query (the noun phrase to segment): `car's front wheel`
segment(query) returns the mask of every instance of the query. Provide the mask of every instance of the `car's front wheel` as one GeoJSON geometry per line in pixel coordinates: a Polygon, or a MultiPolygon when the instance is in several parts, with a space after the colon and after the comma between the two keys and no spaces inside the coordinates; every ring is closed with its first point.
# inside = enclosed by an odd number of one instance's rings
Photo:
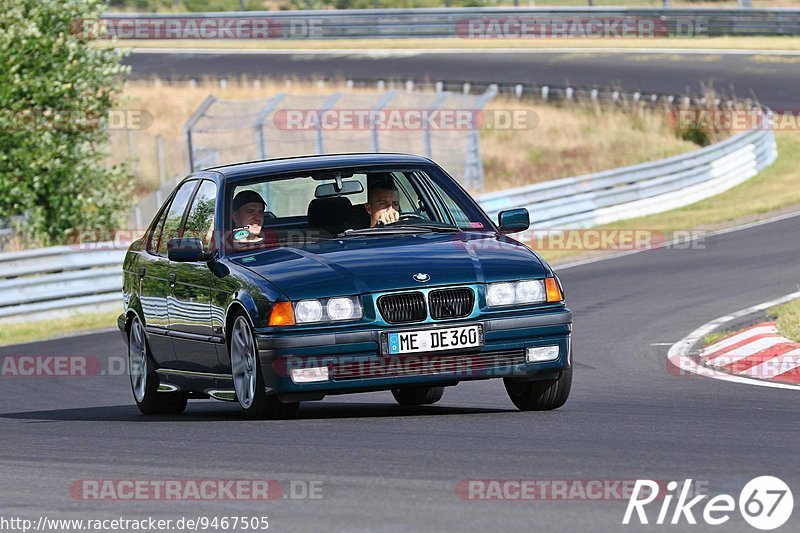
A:
{"type": "Polygon", "coordinates": [[[149,350],[143,326],[139,318],[134,316],[129,330],[128,349],[130,379],[135,401],[139,410],[145,415],[168,414],[181,414],[187,406],[187,396],[179,392],[158,392],[159,382],[155,369],[155,364],[149,350]]]}
{"type": "Polygon", "coordinates": [[[287,403],[281,402],[277,396],[267,396],[263,374],[261,370],[258,352],[251,325],[244,314],[240,312],[235,318],[230,332],[229,349],[233,381],[237,398],[248,419],[285,419],[292,418],[298,410],[299,402],[287,403]]]}
{"type": "Polygon", "coordinates": [[[557,378],[535,381],[514,381],[508,378],[504,378],[504,382],[507,393],[513,404],[522,411],[543,410],[552,410],[563,406],[567,400],[570,392],[572,380],[572,366],[563,370],[557,378]]]}
{"type": "Polygon", "coordinates": [[[392,389],[391,393],[399,405],[422,405],[433,404],[439,401],[442,397],[444,393],[444,387],[426,387],[409,387],[392,389]]]}

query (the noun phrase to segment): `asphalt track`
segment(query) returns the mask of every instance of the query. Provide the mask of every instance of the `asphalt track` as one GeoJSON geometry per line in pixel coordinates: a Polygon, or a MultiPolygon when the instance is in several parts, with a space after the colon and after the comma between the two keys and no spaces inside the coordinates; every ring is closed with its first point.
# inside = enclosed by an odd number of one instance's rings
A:
{"type": "Polygon", "coordinates": [[[477,52],[451,51],[447,52],[387,51],[344,51],[340,53],[284,52],[249,52],[245,54],[173,52],[156,52],[150,50],[132,54],[125,60],[131,65],[133,78],[185,78],[262,76],[314,78],[408,79],[438,81],[458,80],[489,83],[534,83],[561,86],[572,84],[583,87],[611,88],[620,87],[628,91],[636,91],[681,94],[699,94],[710,85],[721,95],[754,98],[774,109],[789,110],[797,106],[797,89],[800,85],[800,57],[791,54],[775,55],[748,53],[597,52],[507,51],[477,52]]]}
{"type": "MultiPolygon", "coordinates": [[[[653,526],[621,526],[625,501],[463,501],[455,493],[459,479],[606,480],[656,479],[661,480],[701,479],[711,494],[737,494],[749,479],[763,475],[779,475],[800,496],[795,392],[728,383],[692,376],[673,376],[665,368],[666,346],[712,318],[796,291],[800,282],[800,216],[707,238],[703,249],[658,249],[562,270],[569,306],[575,311],[574,350],[577,364],[572,396],[560,411],[521,414],[511,406],[499,381],[463,383],[447,391],[439,405],[406,409],[395,405],[389,393],[372,393],[302,404],[297,421],[245,422],[236,405],[209,401],[191,403],[184,416],[145,418],[134,408],[126,375],[85,377],[1,377],[0,398],[0,499],[3,515],[90,518],[108,517],[268,515],[274,531],[597,531],[654,530],[653,526]],[[69,485],[79,479],[209,479],[323,480],[323,499],[262,502],[83,501],[70,496],[69,485]]],[[[105,333],[0,349],[0,355],[92,355],[104,360],[126,353],[118,333],[105,333]]],[[[670,531],[753,531],[736,512],[724,527],[673,525],[670,531]]],[[[797,531],[798,512],[783,529],[797,531]]],[[[655,521],[657,507],[648,516],[655,521]]]]}

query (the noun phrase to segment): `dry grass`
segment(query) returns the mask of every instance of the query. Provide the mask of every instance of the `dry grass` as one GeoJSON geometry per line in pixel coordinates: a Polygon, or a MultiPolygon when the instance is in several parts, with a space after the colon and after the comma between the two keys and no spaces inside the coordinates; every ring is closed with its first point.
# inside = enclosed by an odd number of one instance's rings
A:
{"type": "Polygon", "coordinates": [[[71,335],[117,327],[116,321],[119,311],[108,311],[104,312],[79,312],[71,316],[65,317],[51,318],[44,320],[16,323],[4,323],[0,329],[0,346],[4,346],[50,339],[59,338],[67,334],[71,335]]]}
{"type": "MultiPolygon", "coordinates": [[[[678,139],[666,122],[666,112],[612,108],[592,105],[563,107],[520,103],[515,101],[512,105],[535,112],[539,118],[539,124],[533,129],[521,131],[481,131],[481,144],[487,191],[520,186],[543,181],[601,171],[677,155],[698,148],[694,144],[678,139]]],[[[489,105],[488,109],[499,108],[512,102],[500,100],[489,105]]]]}
{"type": "Polygon", "coordinates": [[[800,300],[794,300],[785,304],[778,306],[767,311],[767,315],[777,319],[777,326],[780,333],[790,339],[800,342],[800,300]]]}
{"type": "Polygon", "coordinates": [[[704,337],[704,346],[708,346],[717,342],[731,335],[733,332],[729,330],[723,330],[709,334],[704,337]]]}
{"type": "MultiPolygon", "coordinates": [[[[512,130],[481,130],[481,151],[484,162],[487,191],[604,170],[670,156],[698,148],[694,144],[678,139],[666,123],[666,113],[574,105],[567,107],[529,103],[498,97],[487,106],[487,111],[520,109],[536,115],[539,121],[534,127],[512,130]]],[[[292,82],[290,86],[283,82],[247,81],[228,82],[225,89],[212,82],[168,84],[156,80],[149,82],[130,82],[126,87],[119,108],[144,110],[155,118],[147,129],[130,133],[122,130],[112,132],[112,162],[123,163],[129,159],[128,134],[133,142],[136,158],[134,170],[139,179],[139,193],[145,193],[159,185],[159,170],[156,155],[156,136],[163,138],[167,177],[184,174],[186,170],[183,125],[210,92],[223,99],[251,99],[268,97],[279,92],[294,92],[298,94],[325,94],[336,91],[371,92],[366,89],[348,89],[343,85],[321,86],[317,84],[292,82]]]]}

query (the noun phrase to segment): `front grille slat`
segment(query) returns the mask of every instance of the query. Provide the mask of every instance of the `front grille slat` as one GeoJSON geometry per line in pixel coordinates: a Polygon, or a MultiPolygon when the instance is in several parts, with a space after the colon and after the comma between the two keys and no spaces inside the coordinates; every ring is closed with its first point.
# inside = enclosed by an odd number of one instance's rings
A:
{"type": "Polygon", "coordinates": [[[429,304],[432,319],[461,318],[467,316],[471,313],[474,303],[474,292],[468,288],[460,288],[458,289],[448,289],[432,291],[429,295],[429,304]]]}
{"type": "Polygon", "coordinates": [[[423,293],[418,292],[412,293],[393,294],[383,296],[378,299],[378,307],[381,314],[388,323],[404,323],[422,321],[427,317],[427,310],[423,293]]]}

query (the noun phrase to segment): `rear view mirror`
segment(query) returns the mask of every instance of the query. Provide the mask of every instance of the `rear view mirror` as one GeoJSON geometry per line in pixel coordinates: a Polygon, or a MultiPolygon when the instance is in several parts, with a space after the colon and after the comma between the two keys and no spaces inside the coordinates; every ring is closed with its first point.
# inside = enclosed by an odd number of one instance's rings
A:
{"type": "Polygon", "coordinates": [[[167,245],[168,251],[168,260],[175,262],[194,262],[209,261],[211,258],[211,254],[204,251],[201,239],[197,238],[175,238],[169,240],[167,245]]]}
{"type": "Polygon", "coordinates": [[[341,190],[337,191],[336,188],[336,183],[332,183],[322,184],[316,187],[315,194],[315,198],[324,198],[345,195],[357,194],[363,192],[363,186],[360,181],[355,180],[341,181],[341,190]]]}
{"type": "Polygon", "coordinates": [[[527,230],[530,225],[529,214],[527,208],[518,208],[500,212],[498,216],[499,228],[502,234],[507,234],[514,233],[527,230]]]}

